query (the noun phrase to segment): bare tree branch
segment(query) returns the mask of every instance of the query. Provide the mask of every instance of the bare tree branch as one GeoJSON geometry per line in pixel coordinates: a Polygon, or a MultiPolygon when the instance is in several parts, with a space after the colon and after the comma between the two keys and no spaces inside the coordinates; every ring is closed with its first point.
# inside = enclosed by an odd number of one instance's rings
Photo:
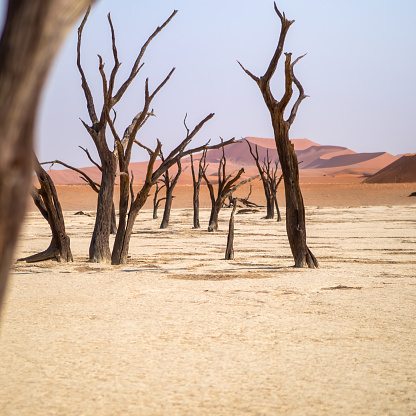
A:
{"type": "Polygon", "coordinates": [[[43,162],[39,164],[42,165],[51,164],[50,168],[55,164],[59,164],[67,168],[76,172],[81,175],[82,175],[82,179],[86,181],[94,191],[98,193],[99,191],[100,185],[92,180],[85,172],[66,163],[59,160],[55,160],[53,161],[43,162]]]}
{"type": "Polygon", "coordinates": [[[293,82],[291,68],[291,53],[285,53],[286,58],[285,61],[285,91],[283,96],[280,101],[277,105],[279,109],[278,112],[283,113],[291,98],[293,94],[293,85],[292,87],[293,82]]]}
{"type": "Polygon", "coordinates": [[[149,117],[148,117],[150,105],[152,101],[155,96],[160,90],[168,81],[172,75],[176,68],[173,68],[166,77],[159,85],[150,96],[149,94],[148,79],[146,79],[145,86],[145,102],[142,110],[139,116],[136,120],[130,133],[125,149],[125,156],[127,161],[130,161],[131,152],[134,141],[138,131],[149,117]]]}
{"type": "Polygon", "coordinates": [[[306,54],[304,54],[296,59],[291,65],[291,76],[299,92],[299,95],[297,99],[292,108],[291,113],[287,121],[291,125],[294,121],[299,107],[301,103],[304,99],[308,97],[309,96],[305,95],[303,87],[299,81],[296,77],[294,73],[294,66],[299,60],[303,58],[306,54]]]}
{"type": "Polygon", "coordinates": [[[271,60],[268,68],[262,78],[262,82],[269,83],[275,72],[280,58],[282,54],[285,40],[288,31],[290,27],[294,22],[294,20],[290,20],[286,19],[285,14],[280,12],[274,2],[274,8],[279,17],[281,21],[281,30],[277,46],[274,54],[271,60]]]}
{"type": "Polygon", "coordinates": [[[121,64],[118,59],[118,54],[117,50],[115,37],[115,33],[111,18],[110,13],[108,13],[108,20],[110,27],[112,39],[112,48],[114,61],[114,65],[111,73],[108,88],[108,101],[112,96],[114,88],[115,78],[118,70],[121,64]]]}
{"type": "Polygon", "coordinates": [[[98,123],[97,115],[95,109],[93,97],[90,89],[84,72],[81,65],[81,39],[83,30],[89,15],[91,8],[91,4],[87,10],[85,15],[78,29],[77,55],[77,66],[79,70],[81,77],[82,83],[82,87],[87,103],[87,108],[92,124],[94,125],[98,123]]]}
{"type": "Polygon", "coordinates": [[[282,54],[285,40],[288,31],[290,27],[295,21],[286,19],[285,14],[280,12],[277,7],[275,2],[274,4],[274,8],[281,21],[281,29],[279,38],[277,46],[273,56],[265,73],[262,77],[258,78],[245,68],[241,63],[237,61],[241,67],[246,73],[251,78],[258,84],[262,93],[267,106],[270,107],[276,106],[278,102],[274,97],[271,91],[270,86],[270,82],[277,68],[278,63],[282,54]]]}
{"type": "Polygon", "coordinates": [[[148,147],[144,145],[140,142],[136,140],[134,140],[135,145],[136,144],[147,151],[150,157],[155,152],[149,148],[148,147]]]}
{"type": "Polygon", "coordinates": [[[104,64],[101,56],[99,55],[98,54],[99,62],[99,72],[101,76],[102,80],[102,85],[104,102],[103,103],[103,108],[100,119],[100,123],[104,126],[105,119],[108,118],[110,122],[112,120],[111,119],[109,115],[110,106],[109,108],[108,93],[107,81],[106,76],[104,70],[104,64]]]}
{"type": "Polygon", "coordinates": [[[211,113],[206,117],[194,128],[190,134],[187,134],[186,138],[174,149],[170,153],[159,168],[153,173],[153,179],[154,177],[153,184],[160,177],[163,172],[174,164],[175,164],[177,159],[185,156],[192,153],[194,153],[198,150],[194,149],[187,152],[183,151],[193,138],[200,130],[206,122],[210,120],[214,115],[214,113],[211,113]]]}
{"type": "Polygon", "coordinates": [[[248,70],[237,60],[237,61],[241,68],[245,71],[248,76],[250,76],[258,85],[260,82],[260,78],[259,78],[253,74],[248,70]]]}
{"type": "Polygon", "coordinates": [[[129,76],[119,89],[111,101],[111,107],[115,105],[121,98],[141,68],[140,64],[144,54],[147,48],[150,43],[173,18],[176,14],[178,10],[174,10],[174,12],[170,16],[161,26],[156,28],[156,29],[148,39],[142,47],[138,56],[132,68],[129,76]]]}
{"type": "Polygon", "coordinates": [[[102,167],[96,162],[93,160],[88,150],[88,149],[81,147],[83,146],[77,146],[80,148],[85,152],[89,160],[101,171],[102,171],[102,167]]]}

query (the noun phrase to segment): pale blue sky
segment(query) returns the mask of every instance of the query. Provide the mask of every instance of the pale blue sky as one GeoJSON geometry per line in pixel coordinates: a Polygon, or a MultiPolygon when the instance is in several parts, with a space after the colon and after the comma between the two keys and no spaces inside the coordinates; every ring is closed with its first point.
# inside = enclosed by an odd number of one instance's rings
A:
{"type": "MultiPolygon", "coordinates": [[[[214,112],[215,116],[200,133],[195,144],[211,139],[252,136],[272,137],[271,122],[257,86],[238,66],[237,59],[258,76],[263,74],[275,49],[280,24],[271,0],[160,0],[144,1],[122,0],[99,0],[94,6],[84,31],[82,54],[83,65],[98,106],[101,92],[97,53],[103,56],[108,73],[112,67],[110,37],[106,14],[110,11],[114,23],[121,66],[118,81],[123,82],[141,46],[153,30],[167,18],[174,9],[180,10],[174,19],[151,44],[144,58],[145,66],[118,107],[117,127],[120,134],[142,106],[144,79],[149,76],[151,86],[157,85],[174,66],[176,70],[170,81],[152,103],[156,115],[139,134],[140,140],[150,146],[154,145],[156,137],[162,140],[166,152],[184,137],[183,117],[188,112],[188,126],[192,127],[209,113],[214,112]]],[[[306,57],[297,64],[296,73],[310,98],[303,102],[291,131],[291,138],[307,138],[321,144],[341,145],[360,152],[386,151],[393,154],[416,152],[416,119],[415,108],[416,86],[416,0],[411,0],[280,0],[277,4],[289,19],[295,20],[288,34],[285,50],[296,56],[307,53],[306,57]]],[[[36,134],[38,154],[41,160],[59,158],[79,167],[89,163],[77,146],[82,145],[93,151],[94,146],[78,118],[89,122],[76,64],[76,26],[63,46],[52,72],[42,101],[36,134]]],[[[282,77],[277,75],[273,84],[276,98],[281,91],[282,77]]],[[[145,160],[147,156],[137,151],[133,158],[145,160]]]]}

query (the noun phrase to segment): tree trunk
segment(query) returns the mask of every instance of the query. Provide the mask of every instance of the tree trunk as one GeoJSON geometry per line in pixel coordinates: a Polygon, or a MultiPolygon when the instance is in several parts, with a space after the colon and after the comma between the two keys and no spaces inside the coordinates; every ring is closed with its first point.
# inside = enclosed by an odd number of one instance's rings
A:
{"type": "Polygon", "coordinates": [[[163,218],[160,227],[160,229],[164,229],[168,227],[169,225],[170,216],[173,199],[173,188],[171,187],[167,190],[163,218]]]}
{"type": "Polygon", "coordinates": [[[204,150],[200,158],[198,165],[198,174],[196,174],[194,167],[193,154],[190,155],[191,161],[191,170],[193,181],[193,229],[200,229],[200,217],[199,219],[200,205],[199,197],[200,191],[200,185],[204,174],[207,168],[206,163],[206,155],[208,151],[204,150]]]}
{"type": "Polygon", "coordinates": [[[230,218],[229,224],[229,228],[227,240],[227,244],[225,256],[225,260],[233,260],[234,258],[234,251],[233,247],[234,237],[234,217],[237,205],[237,200],[233,198],[233,206],[230,218]]]}
{"type": "Polygon", "coordinates": [[[51,259],[55,259],[60,262],[72,262],[73,259],[70,247],[70,238],[66,233],[64,219],[61,207],[53,181],[36,159],[35,162],[35,169],[41,188],[33,197],[36,204],[47,221],[52,231],[52,238],[49,248],[42,252],[19,260],[30,262],[36,262],[51,259]]]}
{"type": "Polygon", "coordinates": [[[101,184],[97,201],[97,211],[95,224],[89,250],[89,259],[91,262],[104,263],[109,263],[111,260],[111,253],[109,243],[109,239],[111,230],[114,187],[114,181],[116,170],[116,160],[110,152],[111,158],[108,162],[102,159],[102,167],[103,165],[101,184]]]}
{"type": "MultiPolygon", "coordinates": [[[[160,188],[158,183],[156,183],[156,187],[154,196],[153,201],[153,219],[158,219],[158,209],[160,205],[161,201],[165,200],[167,198],[162,198],[158,199],[158,196],[159,192],[167,185],[162,185],[160,188]]],[[[134,199],[133,196],[132,199],[134,199]]]]}
{"type": "Polygon", "coordinates": [[[276,210],[277,216],[277,222],[281,222],[282,218],[281,220],[281,215],[277,200],[277,199],[276,195],[274,198],[274,202],[276,210]]]}
{"type": "Polygon", "coordinates": [[[177,162],[177,172],[173,180],[169,176],[169,171],[167,170],[164,175],[165,177],[166,197],[164,211],[163,219],[160,228],[163,229],[169,227],[170,214],[172,205],[173,197],[173,191],[175,187],[182,172],[182,168],[180,158],[179,158],[177,162]]]}
{"type": "Polygon", "coordinates": [[[159,205],[154,205],[153,210],[153,219],[158,219],[158,215],[157,213],[159,205]]]}
{"type": "Polygon", "coordinates": [[[274,217],[274,202],[273,198],[270,198],[270,196],[266,194],[266,199],[267,213],[265,218],[268,219],[273,219],[274,217]]]}
{"type": "Polygon", "coordinates": [[[200,227],[200,222],[199,213],[200,209],[199,194],[200,188],[199,184],[194,184],[193,191],[193,228],[195,229],[199,229],[200,227]]]}
{"type": "Polygon", "coordinates": [[[0,143],[1,150],[0,155],[0,307],[2,302],[9,270],[23,217],[31,179],[33,146],[33,129],[39,98],[50,66],[61,42],[74,22],[89,2],[85,0],[10,0],[5,24],[0,44],[0,126],[1,130],[0,143]]]}
{"type": "Polygon", "coordinates": [[[283,178],[285,187],[286,209],[286,226],[288,238],[291,249],[295,262],[295,267],[306,267],[313,268],[318,267],[318,263],[316,259],[309,249],[306,243],[306,228],[304,204],[299,182],[299,172],[297,156],[295,152],[293,144],[289,141],[289,124],[283,121],[277,122],[273,120],[273,125],[276,145],[283,173],[283,178]]]}
{"type": "Polygon", "coordinates": [[[117,229],[116,214],[114,202],[113,202],[112,206],[111,223],[111,234],[115,235],[117,233],[117,229]]]}
{"type": "Polygon", "coordinates": [[[112,254],[111,259],[112,264],[115,265],[123,264],[127,263],[129,244],[135,221],[139,212],[146,202],[147,198],[152,186],[152,184],[145,183],[142,189],[139,194],[136,198],[132,205],[129,213],[127,219],[126,225],[124,227],[124,221],[120,220],[119,226],[117,232],[116,239],[114,245],[112,254]]]}
{"type": "Polygon", "coordinates": [[[212,206],[210,218],[208,227],[208,231],[211,232],[218,231],[218,228],[219,214],[223,201],[224,200],[219,201],[217,200],[212,206]]]}
{"type": "Polygon", "coordinates": [[[43,261],[53,259],[66,262],[73,261],[70,245],[70,240],[65,230],[65,225],[62,211],[54,184],[51,178],[43,169],[37,160],[35,162],[35,168],[38,179],[42,189],[33,189],[32,196],[35,204],[45,219],[47,220],[52,232],[52,238],[49,246],[45,251],[17,260],[20,261],[25,261],[29,263],[43,261]]]}

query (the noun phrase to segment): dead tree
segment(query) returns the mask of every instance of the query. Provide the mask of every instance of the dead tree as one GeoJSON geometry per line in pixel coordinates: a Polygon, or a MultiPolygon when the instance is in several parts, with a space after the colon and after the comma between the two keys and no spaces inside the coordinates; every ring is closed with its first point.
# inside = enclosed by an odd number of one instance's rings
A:
{"type": "MultiPolygon", "coordinates": [[[[255,162],[260,175],[263,186],[266,202],[267,211],[266,215],[266,219],[270,219],[274,218],[274,202],[275,196],[272,191],[268,177],[264,169],[261,165],[259,160],[258,147],[256,144],[255,149],[255,154],[253,152],[250,142],[246,140],[249,147],[250,154],[251,154],[255,162]]],[[[266,159],[269,161],[269,158],[266,159]]]]}
{"type": "Polygon", "coordinates": [[[255,152],[253,152],[250,142],[246,140],[249,147],[249,150],[255,162],[261,178],[265,195],[267,208],[266,219],[274,219],[274,211],[276,207],[277,221],[280,222],[281,218],[280,211],[277,200],[277,189],[283,177],[283,173],[279,178],[277,174],[278,170],[278,164],[276,161],[273,167],[268,150],[262,164],[259,160],[258,147],[259,146],[255,145],[255,152]]]}
{"type": "Polygon", "coordinates": [[[211,211],[208,229],[209,232],[213,232],[218,230],[218,223],[219,213],[229,192],[234,184],[236,183],[244,172],[244,168],[240,169],[234,178],[232,174],[226,176],[226,159],[224,149],[222,146],[222,156],[220,160],[217,173],[218,181],[217,189],[217,193],[215,195],[214,187],[208,179],[205,171],[203,172],[203,176],[209,190],[211,201],[211,211]]]}
{"type": "MultiPolygon", "coordinates": [[[[257,208],[260,206],[257,204],[249,201],[249,198],[252,192],[252,186],[250,183],[250,189],[248,194],[246,198],[237,198],[237,201],[241,203],[243,205],[249,208],[257,208]]],[[[234,198],[232,198],[229,207],[232,207],[233,203],[234,202],[232,202],[234,198]]]]}
{"type": "MultiPolygon", "coordinates": [[[[211,146],[206,144],[194,149],[186,150],[186,148],[205,123],[215,115],[211,113],[196,126],[191,133],[188,132],[186,137],[162,162],[158,168],[154,170],[154,165],[157,158],[160,154],[162,145],[158,139],[156,149],[152,150],[134,139],[135,132],[133,132],[128,145],[124,153],[119,139],[113,125],[110,125],[115,136],[115,140],[120,150],[119,160],[120,178],[120,201],[119,224],[112,254],[112,264],[123,264],[127,262],[130,239],[135,221],[139,212],[145,203],[151,189],[165,172],[182,158],[191,154],[205,150],[212,149],[217,149],[221,147],[235,142],[234,139],[211,146]],[[140,190],[132,200],[128,211],[129,194],[128,189],[128,170],[131,148],[130,144],[135,142],[149,152],[149,161],[147,169],[145,181],[140,190]]],[[[145,103],[149,99],[148,95],[147,82],[145,103]]]]}
{"type": "Polygon", "coordinates": [[[281,215],[277,199],[277,191],[280,184],[283,178],[283,173],[278,176],[278,164],[279,163],[275,162],[275,166],[271,169],[269,165],[268,166],[264,166],[268,179],[270,186],[271,191],[274,196],[274,203],[276,210],[277,218],[277,222],[281,222],[281,215]]]}
{"type": "Polygon", "coordinates": [[[162,175],[165,186],[166,195],[165,200],[164,215],[160,227],[161,229],[168,228],[169,224],[171,209],[174,196],[173,195],[173,191],[183,170],[181,164],[180,159],[178,159],[176,163],[177,165],[177,173],[173,178],[169,176],[168,170],[162,175]]]}
{"type": "MultiPolygon", "coordinates": [[[[86,99],[88,114],[92,125],[83,122],[84,126],[90,135],[96,147],[100,160],[102,171],[102,177],[97,202],[97,214],[89,251],[89,259],[93,262],[109,262],[111,258],[109,239],[111,228],[111,216],[114,191],[114,180],[117,168],[117,159],[126,151],[129,159],[133,140],[129,140],[124,150],[120,139],[113,149],[109,148],[106,138],[107,126],[114,130],[114,123],[110,116],[110,112],[121,99],[127,89],[136,77],[143,65],[141,61],[146,50],[151,41],[167,26],[177,12],[176,9],[165,22],[153,32],[143,45],[135,61],[127,78],[115,92],[116,76],[121,64],[118,59],[118,53],[116,45],[114,28],[109,13],[108,18],[112,39],[112,48],[114,64],[108,81],[104,69],[104,63],[99,55],[99,71],[102,79],[103,91],[103,103],[100,115],[98,117],[95,107],[94,100],[81,64],[81,45],[82,33],[90,11],[89,8],[78,30],[77,57],[77,65],[82,81],[82,88],[86,99]]],[[[150,104],[157,93],[170,78],[174,70],[173,69],[151,95],[148,91],[148,80],[146,80],[146,98],[143,110],[133,122],[131,126],[131,137],[134,138],[149,112],[150,104]]],[[[125,185],[124,183],[127,179],[127,190],[129,190],[129,175],[120,177],[120,183],[124,191],[125,185]]],[[[128,210],[123,205],[120,210],[128,210]]]]}
{"type": "Polygon", "coordinates": [[[225,255],[225,260],[233,260],[234,258],[234,249],[233,245],[234,239],[234,217],[237,205],[237,200],[235,197],[232,201],[232,211],[230,217],[229,225],[229,229],[227,239],[227,245],[225,255]]]}
{"type": "Polygon", "coordinates": [[[34,188],[32,195],[35,204],[38,208],[45,219],[47,220],[52,232],[52,237],[50,245],[45,251],[25,258],[19,259],[19,261],[25,261],[29,263],[54,259],[60,262],[72,262],[73,259],[70,247],[70,239],[66,232],[64,219],[61,207],[53,181],[47,173],[42,167],[35,156],[35,171],[40,185],[40,189],[34,188]]]}
{"type": "Polygon", "coordinates": [[[0,144],[1,148],[0,159],[0,307],[4,296],[8,274],[24,213],[32,175],[33,129],[40,95],[47,75],[59,46],[70,28],[91,0],[9,0],[6,20],[0,42],[0,144]]]}
{"type": "MultiPolygon", "coordinates": [[[[165,197],[161,198],[158,199],[158,195],[161,190],[165,187],[165,185],[159,186],[159,183],[156,183],[156,187],[154,196],[153,201],[153,219],[157,219],[158,218],[157,211],[159,207],[161,202],[166,199],[165,197]]],[[[134,197],[133,195],[133,197],[132,200],[134,197]]]]}
{"type": "Polygon", "coordinates": [[[206,151],[204,151],[199,161],[198,166],[198,174],[195,173],[193,158],[192,154],[190,155],[191,159],[191,167],[193,183],[193,228],[196,229],[200,228],[200,220],[199,216],[200,206],[199,196],[200,192],[200,187],[203,176],[207,168],[206,163],[206,151]]]}
{"type": "Polygon", "coordinates": [[[301,102],[307,97],[301,84],[295,76],[294,67],[301,57],[291,61],[291,53],[285,53],[286,58],[284,67],[285,81],[285,91],[280,101],[276,100],[271,91],[270,82],[275,72],[282,53],[287,32],[294,21],[286,19],[285,15],[280,12],[274,3],[274,8],[281,21],[281,30],[276,50],[264,75],[259,78],[239,64],[242,68],[258,85],[271,116],[277,150],[282,169],[285,188],[286,206],[286,227],[289,242],[296,267],[305,267],[314,268],[319,267],[318,262],[306,243],[306,227],[304,203],[299,183],[299,172],[297,156],[293,145],[289,139],[289,130],[294,121],[301,102]],[[289,103],[293,94],[293,83],[300,93],[291,110],[289,117],[285,119],[285,110],[289,103]]]}
{"type": "MultiPolygon", "coordinates": [[[[233,202],[234,198],[233,197],[233,193],[242,186],[258,178],[259,176],[260,175],[256,175],[242,181],[236,185],[233,186],[227,194],[226,198],[227,197],[229,201],[228,207],[232,207],[233,202]]],[[[250,192],[247,198],[245,199],[248,205],[248,199],[251,194],[251,185],[250,188],[250,192]]],[[[239,198],[240,202],[245,203],[243,202],[244,200],[240,198],[239,198]]],[[[257,206],[257,205],[253,203],[252,205],[257,206]]]]}

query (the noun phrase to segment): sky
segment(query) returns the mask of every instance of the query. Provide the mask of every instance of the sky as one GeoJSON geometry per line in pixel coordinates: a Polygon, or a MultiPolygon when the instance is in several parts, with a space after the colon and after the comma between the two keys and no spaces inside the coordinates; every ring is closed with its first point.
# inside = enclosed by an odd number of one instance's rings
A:
{"type": "MultiPolygon", "coordinates": [[[[257,76],[263,75],[275,50],[280,30],[280,21],[274,10],[272,0],[117,0],[96,0],[84,30],[81,57],[82,64],[94,96],[98,113],[103,101],[97,54],[103,57],[107,74],[112,70],[111,38],[107,17],[109,11],[113,22],[121,65],[115,87],[124,82],[141,47],[148,37],[176,8],[179,12],[172,21],[151,43],[143,59],[144,66],[117,107],[116,127],[120,136],[143,105],[145,79],[149,77],[150,89],[156,87],[174,66],[175,73],[151,104],[155,114],[138,134],[138,139],[153,148],[157,138],[162,141],[165,154],[186,136],[183,119],[187,113],[187,125],[191,129],[212,111],[216,116],[205,125],[193,142],[195,147],[207,141],[251,136],[273,138],[270,116],[257,86],[239,67],[237,60],[257,76]]],[[[293,58],[308,53],[295,67],[297,77],[310,97],[303,101],[290,132],[291,139],[307,138],[320,144],[344,146],[358,152],[388,152],[394,155],[416,151],[416,0],[279,0],[276,6],[294,22],[289,31],[284,50],[293,53],[293,58]]],[[[79,119],[90,123],[76,63],[77,22],[63,45],[51,71],[43,94],[36,125],[36,149],[40,161],[59,159],[78,167],[91,165],[78,146],[86,147],[94,154],[94,144],[79,119]]],[[[283,72],[278,70],[272,82],[273,93],[278,100],[283,91],[283,72]]],[[[133,161],[148,160],[143,150],[135,149],[133,161]]],[[[4,19],[6,0],[1,0],[0,19],[4,19]]]]}

